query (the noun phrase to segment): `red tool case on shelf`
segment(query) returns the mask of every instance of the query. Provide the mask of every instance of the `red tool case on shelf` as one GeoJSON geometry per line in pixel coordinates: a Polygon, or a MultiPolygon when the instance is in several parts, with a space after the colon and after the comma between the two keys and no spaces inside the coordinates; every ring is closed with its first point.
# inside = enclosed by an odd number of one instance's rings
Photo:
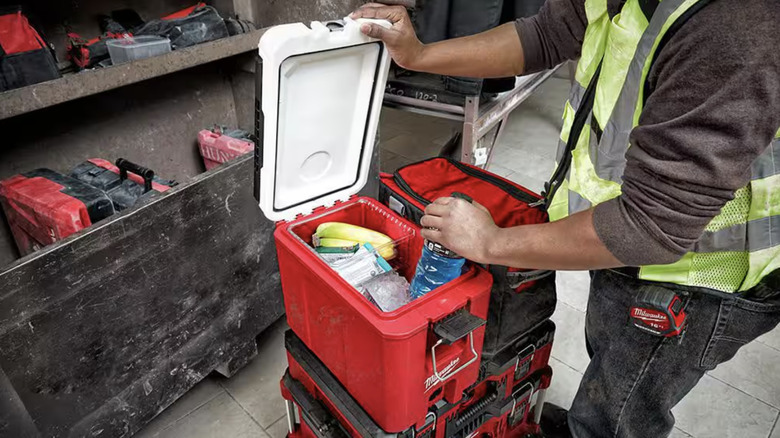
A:
{"type": "Polygon", "coordinates": [[[83,182],[48,169],[38,169],[33,171],[15,176],[0,182],[0,201],[21,256],[27,255],[57,241],[61,240],[86,227],[115,213],[115,208],[110,198],[102,191],[83,182]]]}
{"type": "MultiPolygon", "coordinates": [[[[410,281],[423,246],[418,227],[375,200],[354,197],[367,182],[390,58],[382,44],[361,34],[358,23],[349,19],[337,25],[318,23],[277,26],[268,30],[261,38],[259,76],[258,130],[256,192],[261,209],[269,219],[279,221],[275,234],[286,312],[290,327],[376,423],[386,432],[395,433],[423,425],[430,405],[440,400],[455,404],[478,377],[492,278],[483,268],[470,264],[461,277],[392,312],[383,313],[318,257],[311,245],[311,235],[322,222],[344,222],[373,229],[399,241],[392,264],[410,281]]],[[[289,373],[293,379],[303,378],[293,365],[289,373]]]]}
{"type": "Polygon", "coordinates": [[[254,143],[247,139],[235,138],[218,131],[212,130],[201,130],[198,135],[199,150],[204,162],[206,169],[210,170],[220,165],[236,158],[242,155],[250,153],[254,151],[254,143]]]}
{"type": "Polygon", "coordinates": [[[144,197],[169,190],[176,183],[155,178],[153,171],[121,159],[117,160],[118,167],[103,159],[92,159],[79,165],[67,176],[48,169],[38,169],[0,181],[0,201],[20,252],[23,256],[49,245],[135,204],[144,197]]]}
{"type": "MultiPolygon", "coordinates": [[[[542,197],[525,188],[482,169],[446,158],[434,158],[402,167],[393,174],[382,174],[379,199],[394,211],[418,224],[423,215],[424,209],[429,203],[454,192],[464,193],[487,208],[498,226],[507,227],[543,223],[549,220],[542,206],[542,197]]],[[[519,337],[552,315],[556,304],[555,275],[550,271],[510,269],[506,267],[493,265],[486,268],[493,274],[494,282],[483,351],[483,357],[488,358],[499,353],[519,337]]]]}
{"type": "Polygon", "coordinates": [[[134,205],[140,200],[153,194],[165,192],[177,184],[175,182],[158,178],[152,170],[121,158],[117,160],[115,165],[104,159],[93,158],[76,166],[71,173],[70,176],[103,191],[111,198],[117,211],[121,211],[134,205]]]}

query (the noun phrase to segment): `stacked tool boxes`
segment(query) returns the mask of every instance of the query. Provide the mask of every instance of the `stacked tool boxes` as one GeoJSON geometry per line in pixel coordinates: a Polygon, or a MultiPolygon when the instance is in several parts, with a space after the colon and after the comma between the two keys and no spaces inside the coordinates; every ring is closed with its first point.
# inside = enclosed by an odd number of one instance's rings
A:
{"type": "MultiPolygon", "coordinates": [[[[556,326],[550,321],[545,321],[492,359],[481,363],[479,377],[459,395],[459,401],[453,403],[433,395],[422,398],[429,406],[427,414],[420,422],[410,423],[406,429],[389,431],[362,407],[343,384],[317,357],[292,330],[288,331],[285,338],[289,367],[281,382],[282,394],[288,404],[289,438],[362,437],[392,437],[461,438],[476,437],[507,438],[540,436],[539,417],[544,400],[544,393],[551,383],[552,371],[548,364],[556,326]]],[[[388,412],[403,410],[402,399],[395,403],[390,402],[384,407],[388,412]]],[[[351,373],[361,373],[353,369],[351,373]]]]}
{"type": "Polygon", "coordinates": [[[320,258],[313,248],[312,234],[325,222],[341,222],[367,228],[388,236],[394,243],[394,255],[387,259],[400,276],[412,279],[423,245],[418,213],[431,196],[460,191],[491,209],[499,226],[546,222],[539,196],[496,176],[446,161],[434,161],[419,167],[421,178],[406,172],[394,181],[407,189],[405,196],[399,187],[395,204],[408,200],[407,208],[356,195],[368,181],[377,127],[390,58],[382,43],[360,33],[360,23],[347,19],[342,22],[285,25],[269,29],[261,39],[258,65],[255,194],[266,217],[276,222],[275,239],[289,329],[285,341],[289,366],[281,382],[281,391],[287,403],[290,438],[327,437],[424,437],[428,438],[533,437],[540,433],[538,418],[552,374],[548,364],[555,328],[548,319],[554,307],[554,275],[549,272],[525,271],[467,263],[460,277],[391,312],[383,312],[320,258]],[[433,190],[428,184],[446,184],[433,190]]]}

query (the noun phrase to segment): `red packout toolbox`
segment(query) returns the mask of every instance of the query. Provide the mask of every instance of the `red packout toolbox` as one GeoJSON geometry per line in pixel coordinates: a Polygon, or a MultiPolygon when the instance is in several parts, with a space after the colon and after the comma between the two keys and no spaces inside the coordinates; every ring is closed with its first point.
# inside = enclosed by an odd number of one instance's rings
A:
{"type": "Polygon", "coordinates": [[[289,437],[295,438],[386,437],[458,438],[477,437],[531,437],[539,434],[538,416],[543,406],[544,393],[549,386],[551,379],[551,369],[546,366],[535,371],[521,381],[513,382],[506,379],[488,380],[476,385],[460,403],[452,404],[441,401],[432,406],[423,425],[396,433],[389,433],[381,429],[328,369],[303,343],[291,330],[284,337],[290,366],[281,381],[282,393],[287,405],[289,437]]]}
{"type": "Polygon", "coordinates": [[[115,208],[110,198],[102,191],[83,182],[48,169],[38,169],[0,181],[0,201],[21,256],[27,255],[57,241],[61,240],[86,227],[115,213],[115,208]]]}
{"type": "MultiPolygon", "coordinates": [[[[400,242],[396,249],[397,256],[390,262],[410,281],[423,246],[418,227],[373,199],[354,197],[367,182],[390,57],[381,42],[363,36],[356,21],[346,19],[342,24],[327,26],[322,23],[284,25],[269,29],[260,40],[260,88],[258,122],[258,143],[256,193],[262,210],[269,219],[279,221],[275,234],[288,325],[382,429],[392,434],[425,424],[429,406],[441,400],[456,404],[477,378],[493,277],[481,267],[469,265],[461,277],[392,312],[383,313],[318,257],[311,245],[311,235],[322,222],[344,222],[376,230],[400,242]]],[[[291,378],[301,379],[295,367],[291,367],[291,378]]]]}
{"type": "Polygon", "coordinates": [[[384,431],[352,396],[336,377],[314,354],[293,331],[289,330],[285,334],[285,347],[287,351],[289,368],[281,380],[282,397],[286,400],[290,437],[376,437],[405,437],[412,438],[420,435],[426,431],[432,431],[435,426],[435,418],[431,414],[426,418],[426,422],[417,431],[413,426],[397,433],[391,433],[384,431]],[[301,420],[299,424],[295,424],[296,416],[301,420]]]}
{"type": "MultiPolygon", "coordinates": [[[[438,198],[450,196],[454,192],[464,193],[488,209],[497,225],[503,228],[548,222],[548,218],[540,196],[508,180],[476,167],[446,158],[434,158],[400,168],[393,174],[382,174],[379,199],[397,213],[419,224],[427,205],[438,198]]],[[[555,277],[553,271],[512,269],[494,265],[486,267],[494,277],[494,281],[483,351],[483,357],[489,358],[498,353],[525,333],[552,315],[555,309],[556,297],[555,277]]]]}
{"type": "MultiPolygon", "coordinates": [[[[483,359],[479,381],[481,383],[489,381],[505,381],[508,388],[512,388],[515,384],[548,367],[555,334],[555,324],[548,319],[527,333],[490,359],[483,359]]],[[[510,393],[505,393],[502,397],[509,397],[510,393]]]]}
{"type": "Polygon", "coordinates": [[[70,176],[105,192],[113,202],[117,212],[121,211],[134,205],[142,199],[149,197],[156,193],[163,193],[177,184],[173,181],[159,179],[152,170],[121,158],[117,160],[115,165],[106,160],[94,158],[80,164],[73,169],[70,176]]]}
{"type": "Polygon", "coordinates": [[[254,143],[247,138],[238,137],[241,134],[232,134],[240,131],[227,131],[221,128],[216,128],[212,130],[201,130],[198,135],[199,150],[207,170],[210,170],[220,165],[243,155],[253,152],[254,148],[254,143]]]}
{"type": "Polygon", "coordinates": [[[551,367],[546,367],[510,387],[506,381],[485,381],[472,392],[474,397],[454,406],[445,406],[436,411],[437,424],[432,436],[437,438],[502,437],[541,437],[541,429],[539,425],[539,419],[544,403],[544,395],[551,382],[552,372],[551,367]],[[505,392],[509,394],[506,398],[501,397],[505,392]]]}

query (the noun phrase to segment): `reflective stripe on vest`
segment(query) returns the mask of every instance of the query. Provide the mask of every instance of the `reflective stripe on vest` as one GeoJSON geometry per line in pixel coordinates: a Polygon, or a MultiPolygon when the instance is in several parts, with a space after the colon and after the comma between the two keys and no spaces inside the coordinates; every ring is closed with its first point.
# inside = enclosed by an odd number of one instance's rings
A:
{"type": "MultiPolygon", "coordinates": [[[[571,168],[548,207],[551,219],[556,220],[619,196],[631,132],[638,123],[644,103],[644,84],[659,45],[667,31],[687,12],[688,17],[706,4],[708,0],[663,0],[658,6],[648,22],[638,0],[627,0],[620,14],[610,19],[607,13],[605,0],[586,0],[589,24],[583,44],[583,54],[577,69],[576,84],[573,88],[565,112],[558,162],[564,162],[568,138],[584,93],[583,84],[589,84],[600,63],[602,67],[595,90],[595,99],[591,113],[571,152],[571,168]],[[599,140],[591,125],[604,126],[599,140]]],[[[690,253],[674,264],[642,267],[639,276],[644,279],[711,288],[727,292],[747,290],[758,284],[763,277],[780,267],[780,140],[776,140],[753,164],[751,184],[735,193],[735,197],[708,226],[690,253]]]]}

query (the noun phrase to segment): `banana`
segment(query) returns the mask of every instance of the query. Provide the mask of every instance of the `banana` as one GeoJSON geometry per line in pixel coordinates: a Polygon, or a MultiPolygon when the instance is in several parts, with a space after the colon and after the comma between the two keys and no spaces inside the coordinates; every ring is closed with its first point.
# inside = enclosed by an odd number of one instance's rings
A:
{"type": "Polygon", "coordinates": [[[369,242],[373,247],[377,249],[380,255],[387,260],[391,259],[396,255],[392,244],[392,239],[386,235],[375,231],[358,226],[339,222],[327,222],[319,225],[316,231],[316,235],[320,240],[325,239],[333,239],[346,240],[358,242],[362,245],[369,242]]]}

